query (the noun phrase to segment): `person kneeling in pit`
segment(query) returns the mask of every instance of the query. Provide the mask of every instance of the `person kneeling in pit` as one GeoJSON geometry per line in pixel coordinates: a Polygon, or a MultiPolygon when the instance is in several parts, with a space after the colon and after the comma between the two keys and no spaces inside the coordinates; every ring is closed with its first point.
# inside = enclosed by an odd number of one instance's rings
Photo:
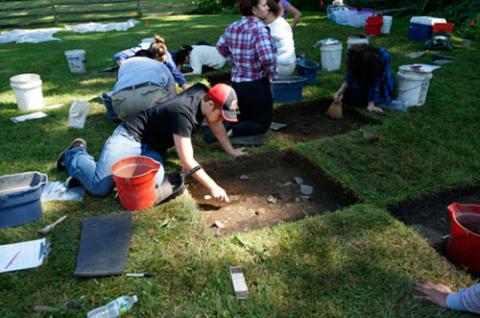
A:
{"type": "Polygon", "coordinates": [[[334,95],[334,102],[338,103],[342,102],[351,106],[365,107],[370,112],[379,113],[383,113],[383,110],[377,106],[392,101],[395,87],[395,80],[391,70],[391,57],[387,50],[363,44],[352,46],[347,52],[347,74],[340,88],[334,95]]]}
{"type": "MultiPolygon", "coordinates": [[[[242,148],[233,148],[227,136],[223,121],[236,122],[237,97],[234,90],[230,86],[223,84],[218,84],[209,90],[205,85],[197,83],[173,99],[143,111],[121,123],[106,142],[97,162],[87,152],[85,139],[76,138],[60,155],[57,161],[57,167],[61,170],[67,170],[70,177],[67,186],[72,186],[79,183],[90,193],[95,196],[106,196],[111,192],[114,186],[111,167],[115,162],[130,156],[145,155],[163,163],[164,162],[160,154],[174,145],[184,171],[190,170],[199,165],[194,158],[191,137],[204,119],[225,151],[232,156],[237,157],[245,154],[242,148]]],[[[221,201],[229,202],[226,191],[215,182],[202,168],[193,175],[198,182],[208,189],[212,197],[221,201]]],[[[163,170],[157,176],[156,182],[158,186],[163,179],[163,170]]]]}

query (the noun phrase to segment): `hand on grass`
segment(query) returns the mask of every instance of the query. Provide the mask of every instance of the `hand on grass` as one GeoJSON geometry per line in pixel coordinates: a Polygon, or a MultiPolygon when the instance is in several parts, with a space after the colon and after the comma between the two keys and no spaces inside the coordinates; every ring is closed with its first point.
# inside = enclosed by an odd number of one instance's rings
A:
{"type": "Polygon", "coordinates": [[[238,157],[242,156],[247,155],[247,152],[245,151],[245,147],[240,147],[242,148],[234,148],[232,152],[229,154],[234,157],[238,157]]]}
{"type": "Polygon", "coordinates": [[[451,289],[447,286],[443,284],[434,284],[430,282],[416,282],[415,285],[415,289],[424,295],[416,296],[417,299],[426,300],[446,308],[447,304],[446,300],[448,295],[449,294],[453,293],[451,289]]]}
{"type": "Polygon", "coordinates": [[[222,202],[229,202],[229,199],[225,190],[217,185],[211,189],[210,192],[210,193],[213,198],[222,202]]]}
{"type": "Polygon", "coordinates": [[[382,109],[376,106],[373,103],[369,103],[367,107],[367,111],[379,114],[384,114],[384,113],[382,109]]]}

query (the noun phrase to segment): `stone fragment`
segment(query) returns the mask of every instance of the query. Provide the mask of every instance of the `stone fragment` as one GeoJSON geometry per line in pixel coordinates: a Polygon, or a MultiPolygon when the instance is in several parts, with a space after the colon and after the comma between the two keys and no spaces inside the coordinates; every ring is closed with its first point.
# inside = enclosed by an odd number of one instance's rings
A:
{"type": "Polygon", "coordinates": [[[244,174],[240,176],[240,180],[248,180],[251,178],[247,175],[244,174]]]}
{"type": "Polygon", "coordinates": [[[225,226],[222,222],[217,220],[218,221],[215,221],[212,225],[212,227],[215,227],[220,229],[225,228],[225,226]]]}
{"type": "Polygon", "coordinates": [[[313,192],[313,187],[309,185],[303,184],[301,184],[300,188],[300,192],[304,195],[310,196],[313,192]]]}
{"type": "Polygon", "coordinates": [[[207,200],[211,200],[214,198],[210,195],[205,195],[204,198],[204,200],[209,201],[207,200]]]}
{"type": "Polygon", "coordinates": [[[267,200],[268,203],[274,204],[278,201],[277,200],[274,196],[270,195],[268,195],[266,200],[267,200]]]}

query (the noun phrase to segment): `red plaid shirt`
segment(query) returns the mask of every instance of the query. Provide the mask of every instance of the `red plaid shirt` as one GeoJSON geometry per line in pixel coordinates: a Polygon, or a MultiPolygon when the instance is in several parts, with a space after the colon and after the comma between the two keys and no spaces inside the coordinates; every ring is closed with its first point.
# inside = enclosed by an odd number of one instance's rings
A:
{"type": "Polygon", "coordinates": [[[232,58],[232,70],[231,81],[237,83],[257,80],[265,77],[269,78],[273,78],[277,76],[276,69],[276,49],[268,27],[264,23],[264,22],[253,16],[242,16],[241,19],[231,24],[217,42],[216,46],[218,50],[223,56],[232,58]]]}

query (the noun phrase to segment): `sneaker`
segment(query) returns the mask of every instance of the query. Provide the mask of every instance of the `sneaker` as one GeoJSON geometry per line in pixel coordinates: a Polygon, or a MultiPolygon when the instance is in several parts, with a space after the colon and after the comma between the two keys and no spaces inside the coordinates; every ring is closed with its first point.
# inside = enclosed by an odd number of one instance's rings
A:
{"type": "Polygon", "coordinates": [[[87,144],[87,143],[84,139],[80,138],[76,138],[76,139],[72,141],[70,145],[63,151],[62,151],[58,157],[57,162],[57,167],[60,171],[64,171],[66,169],[65,162],[65,152],[73,148],[80,147],[86,148],[87,144]]]}

